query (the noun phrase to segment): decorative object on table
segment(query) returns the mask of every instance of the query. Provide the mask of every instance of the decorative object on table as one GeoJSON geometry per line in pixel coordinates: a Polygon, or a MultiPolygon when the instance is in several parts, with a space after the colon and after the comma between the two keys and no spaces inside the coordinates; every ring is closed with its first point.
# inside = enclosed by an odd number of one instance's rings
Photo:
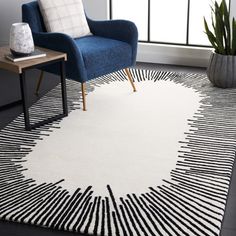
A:
{"type": "Polygon", "coordinates": [[[10,30],[10,49],[12,54],[16,57],[23,57],[28,56],[32,53],[34,52],[34,43],[31,30],[28,24],[26,23],[13,23],[10,30]]]}
{"type": "Polygon", "coordinates": [[[45,57],[46,55],[46,53],[45,52],[38,49],[35,49],[34,52],[33,52],[27,56],[21,57],[23,56],[18,57],[20,56],[15,56],[12,54],[6,54],[5,57],[9,60],[13,62],[18,62],[28,60],[34,59],[42,57],[45,57]]]}
{"type": "MultiPolygon", "coordinates": [[[[126,79],[130,82],[133,91],[136,91],[133,81],[128,68],[134,65],[136,61],[138,34],[137,28],[134,23],[126,20],[111,20],[97,21],[86,18],[89,27],[92,34],[78,38],[74,38],[62,32],[47,32],[45,23],[50,19],[44,17],[45,11],[41,13],[38,1],[33,1],[22,6],[22,19],[29,24],[33,32],[34,41],[37,46],[67,53],[68,59],[66,66],[66,77],[81,83],[83,103],[83,109],[86,110],[86,82],[94,79],[100,76],[123,69],[126,69],[126,79]]],[[[54,10],[59,14],[64,13],[70,4],[75,5],[74,11],[77,15],[81,10],[81,9],[77,11],[77,6],[82,6],[82,0],[63,0],[59,1],[45,0],[40,0],[41,3],[45,2],[45,9],[48,8],[48,4],[52,4],[55,8],[54,10]],[[60,5],[64,5],[65,8],[61,10],[60,5]]],[[[53,67],[45,67],[41,70],[57,74],[59,72],[53,67]]],[[[38,85],[43,80],[41,75],[38,85]]]]}
{"type": "Polygon", "coordinates": [[[207,74],[209,79],[215,86],[223,88],[227,88],[236,87],[236,51],[236,25],[235,18],[233,18],[231,23],[230,13],[225,0],[221,0],[223,1],[219,5],[216,0],[214,3],[214,7],[212,7],[212,20],[213,30],[211,30],[205,18],[204,19],[205,31],[211,44],[214,49],[214,52],[212,52],[208,68],[207,69],[207,74]]]}
{"type": "MultiPolygon", "coordinates": [[[[49,124],[45,127],[40,127],[33,133],[24,131],[24,119],[22,114],[0,132],[1,152],[5,159],[0,166],[0,179],[5,181],[4,187],[0,186],[0,197],[1,201],[0,218],[8,220],[81,233],[88,235],[111,236],[137,235],[156,236],[164,235],[219,236],[225,208],[235,156],[236,144],[236,128],[235,124],[236,108],[236,89],[231,89],[227,92],[211,85],[205,74],[193,74],[163,71],[136,70],[131,68],[131,74],[138,87],[142,88],[139,92],[130,94],[127,90],[127,81],[123,70],[96,79],[88,83],[88,93],[91,109],[88,113],[82,112],[80,83],[72,80],[67,81],[69,116],[61,121],[49,124]],[[222,117],[222,108],[225,112],[222,117]]],[[[61,107],[54,105],[60,103],[60,86],[57,86],[31,107],[32,118],[37,122],[39,114],[43,116],[57,114],[61,107]]]]}

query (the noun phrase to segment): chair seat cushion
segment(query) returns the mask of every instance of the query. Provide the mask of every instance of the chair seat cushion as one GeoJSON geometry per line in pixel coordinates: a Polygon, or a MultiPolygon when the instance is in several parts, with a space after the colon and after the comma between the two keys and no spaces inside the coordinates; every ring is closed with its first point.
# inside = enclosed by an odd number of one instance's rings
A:
{"type": "Polygon", "coordinates": [[[132,48],[128,43],[108,38],[105,38],[97,36],[89,36],[75,39],[76,44],[81,52],[83,56],[85,66],[87,71],[87,75],[88,79],[92,79],[109,73],[132,65],[132,48]]]}

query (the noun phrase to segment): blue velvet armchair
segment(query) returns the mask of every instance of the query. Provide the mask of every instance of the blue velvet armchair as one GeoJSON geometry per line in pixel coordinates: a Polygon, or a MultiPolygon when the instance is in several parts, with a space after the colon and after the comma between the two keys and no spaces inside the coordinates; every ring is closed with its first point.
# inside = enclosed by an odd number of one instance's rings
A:
{"type": "MultiPolygon", "coordinates": [[[[92,35],[74,39],[67,35],[62,33],[47,33],[37,1],[35,1],[22,5],[22,21],[28,23],[32,31],[34,42],[36,46],[44,47],[50,49],[67,53],[68,59],[66,63],[66,76],[70,79],[78,81],[81,83],[82,96],[83,100],[83,110],[86,110],[85,93],[85,83],[90,80],[103,75],[123,69],[125,69],[128,78],[132,86],[134,91],[136,91],[134,83],[128,68],[134,65],[136,61],[138,33],[134,23],[124,20],[117,20],[95,21],[88,18],[87,19],[92,35]]],[[[53,67],[46,67],[41,70],[57,74],[58,72],[57,68],[53,67]]]]}

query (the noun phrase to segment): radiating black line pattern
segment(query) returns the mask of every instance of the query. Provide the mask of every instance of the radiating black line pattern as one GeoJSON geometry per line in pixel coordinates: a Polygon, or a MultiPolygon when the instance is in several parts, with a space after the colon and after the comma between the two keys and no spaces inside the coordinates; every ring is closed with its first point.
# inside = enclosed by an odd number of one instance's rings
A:
{"type": "MultiPolygon", "coordinates": [[[[35,179],[25,179],[23,163],[27,161],[27,155],[32,152],[32,148],[36,145],[38,140],[43,140],[45,136],[49,136],[56,129],[60,129],[60,120],[29,132],[24,130],[23,114],[19,116],[13,121],[0,131],[0,218],[23,223],[28,223],[40,226],[105,236],[219,236],[235,157],[236,143],[236,89],[219,89],[212,86],[203,74],[180,73],[174,72],[131,69],[132,77],[136,83],[150,83],[154,86],[158,86],[159,81],[168,81],[194,90],[201,98],[199,109],[187,120],[189,129],[185,134],[185,139],[179,141],[181,147],[176,155],[178,156],[176,167],[170,173],[169,179],[163,179],[162,186],[150,186],[141,194],[129,193],[125,196],[116,196],[113,191],[108,179],[107,182],[107,196],[97,196],[93,191],[93,186],[88,186],[84,190],[80,186],[72,193],[60,186],[62,179],[54,183],[45,183],[37,184],[35,179]]],[[[30,115],[33,122],[37,122],[62,112],[60,93],[60,86],[57,86],[43,97],[30,108],[30,115]]],[[[90,82],[87,87],[89,94],[98,87],[115,82],[120,83],[129,83],[123,70],[118,72],[106,75],[90,82]]],[[[81,93],[79,83],[69,80],[67,82],[69,112],[81,108],[81,93]]]]}

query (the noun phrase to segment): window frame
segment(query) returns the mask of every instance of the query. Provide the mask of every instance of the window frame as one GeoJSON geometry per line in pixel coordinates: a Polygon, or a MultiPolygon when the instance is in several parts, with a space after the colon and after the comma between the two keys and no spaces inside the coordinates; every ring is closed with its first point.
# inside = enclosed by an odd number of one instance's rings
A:
{"type": "MultiPolygon", "coordinates": [[[[178,43],[168,42],[156,41],[150,40],[150,33],[151,17],[151,13],[150,15],[151,9],[151,0],[147,0],[148,2],[148,10],[147,29],[147,40],[140,40],[137,42],[146,44],[145,43],[157,45],[157,44],[162,45],[171,45],[191,47],[212,48],[212,46],[208,45],[203,45],[193,44],[189,43],[189,36],[190,18],[190,6],[191,0],[188,0],[187,9],[186,30],[186,43],[178,43]]],[[[109,19],[112,20],[113,18],[113,6],[112,1],[114,0],[109,0],[109,19]]],[[[229,10],[231,13],[231,0],[229,0],[229,10]]]]}

